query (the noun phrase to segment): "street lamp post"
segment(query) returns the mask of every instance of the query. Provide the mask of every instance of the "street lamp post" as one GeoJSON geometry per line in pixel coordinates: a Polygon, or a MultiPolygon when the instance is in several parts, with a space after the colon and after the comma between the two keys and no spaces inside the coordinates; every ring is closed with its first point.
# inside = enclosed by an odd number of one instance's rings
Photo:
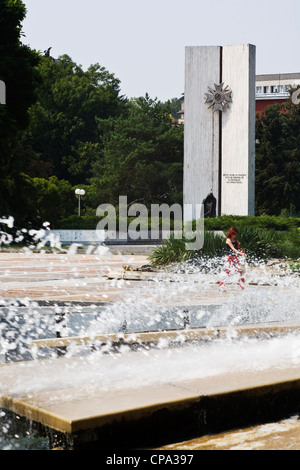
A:
{"type": "Polygon", "coordinates": [[[78,195],[78,214],[80,217],[80,201],[81,195],[82,197],[85,193],[85,190],[81,189],[76,189],[75,192],[76,195],[78,195]]]}

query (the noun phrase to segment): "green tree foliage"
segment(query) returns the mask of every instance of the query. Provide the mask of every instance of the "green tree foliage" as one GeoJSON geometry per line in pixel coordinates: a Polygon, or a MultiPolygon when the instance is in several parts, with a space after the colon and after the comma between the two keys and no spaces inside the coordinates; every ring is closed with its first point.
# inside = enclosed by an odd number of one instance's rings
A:
{"type": "Polygon", "coordinates": [[[32,50],[27,46],[21,43],[21,37],[23,34],[21,28],[21,24],[24,19],[26,14],[26,10],[22,1],[18,0],[0,0],[0,79],[6,83],[7,104],[2,111],[2,117],[5,112],[5,118],[1,123],[1,130],[7,130],[7,126],[15,126],[20,129],[24,129],[28,121],[27,111],[29,107],[35,100],[35,90],[38,76],[37,65],[39,60],[39,56],[37,52],[32,50]]]}
{"type": "Polygon", "coordinates": [[[27,163],[27,155],[21,143],[20,132],[24,130],[28,123],[28,108],[35,102],[35,92],[39,77],[37,67],[39,60],[39,54],[21,43],[21,24],[27,12],[22,1],[18,0],[0,0],[0,80],[4,80],[6,87],[6,104],[0,106],[0,215],[8,215],[12,214],[16,217],[23,217],[26,212],[25,203],[30,185],[23,173],[27,163]]]}
{"type": "Polygon", "coordinates": [[[257,116],[256,129],[256,214],[280,215],[280,213],[287,215],[294,215],[300,212],[300,106],[289,102],[283,109],[279,105],[269,106],[261,116],[257,116]]]}
{"type": "Polygon", "coordinates": [[[36,209],[36,214],[42,223],[46,221],[50,222],[52,228],[55,228],[56,221],[65,217],[74,211],[76,207],[76,201],[74,195],[74,190],[69,181],[63,180],[59,180],[56,176],[52,176],[48,179],[42,178],[33,178],[32,183],[33,187],[32,196],[34,196],[35,200],[34,204],[36,209]]]}
{"type": "Polygon", "coordinates": [[[174,125],[168,105],[152,99],[147,95],[130,101],[128,108],[128,115],[99,121],[99,129],[103,136],[102,140],[103,146],[103,159],[96,162],[93,167],[94,176],[90,179],[96,189],[97,203],[111,203],[117,205],[119,196],[126,195],[129,203],[138,202],[148,205],[152,203],[182,203],[183,140],[183,127],[174,125]]]}
{"type": "Polygon", "coordinates": [[[26,135],[26,143],[33,148],[39,161],[47,163],[50,171],[60,179],[66,179],[73,184],[84,183],[92,176],[91,169],[92,163],[98,159],[100,153],[97,120],[119,115],[125,108],[125,99],[120,96],[119,80],[98,64],[91,65],[86,72],[67,55],[63,55],[56,60],[50,57],[42,57],[39,69],[42,81],[37,91],[38,99],[35,105],[30,108],[30,123],[26,135]]]}
{"type": "Polygon", "coordinates": [[[177,98],[172,98],[172,99],[167,101],[166,104],[167,105],[170,107],[170,112],[172,116],[175,120],[179,118],[178,112],[181,110],[181,100],[177,98]]]}
{"type": "MultiPolygon", "coordinates": [[[[183,159],[183,125],[175,125],[181,101],[174,98],[164,104],[147,96],[129,100],[120,95],[120,81],[114,75],[98,64],[92,65],[85,71],[67,55],[54,59],[32,50],[21,42],[23,21],[27,12],[22,0],[0,0],[0,79],[6,83],[7,103],[0,106],[0,217],[13,215],[20,225],[25,226],[27,222],[50,221],[54,227],[59,219],[65,219],[76,214],[77,207],[74,186],[84,187],[86,192],[83,202],[83,214],[94,217],[97,206],[102,203],[118,204],[119,196],[125,195],[129,204],[137,201],[149,206],[154,203],[182,203],[183,159]]],[[[282,109],[278,106],[270,106],[256,120],[256,215],[266,214],[277,216],[300,214],[300,106],[290,102],[282,109]]]]}

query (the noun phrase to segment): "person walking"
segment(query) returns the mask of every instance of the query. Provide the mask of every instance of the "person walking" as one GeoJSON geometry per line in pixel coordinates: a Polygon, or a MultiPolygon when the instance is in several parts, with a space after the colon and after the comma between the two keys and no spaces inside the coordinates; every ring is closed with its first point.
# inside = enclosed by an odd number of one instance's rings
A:
{"type": "MultiPolygon", "coordinates": [[[[246,256],[246,254],[241,250],[239,242],[237,239],[238,230],[234,227],[231,227],[226,236],[226,250],[227,248],[226,257],[226,276],[235,275],[237,274],[239,277],[239,284],[242,290],[244,289],[245,285],[245,280],[242,273],[239,260],[240,256],[246,256]]],[[[225,289],[225,280],[220,282],[219,287],[220,291],[225,289]]]]}

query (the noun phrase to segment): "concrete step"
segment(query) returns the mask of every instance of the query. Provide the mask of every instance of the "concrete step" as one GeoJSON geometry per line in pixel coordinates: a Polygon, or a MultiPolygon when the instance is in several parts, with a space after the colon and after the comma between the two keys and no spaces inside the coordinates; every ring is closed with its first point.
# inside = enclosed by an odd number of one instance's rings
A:
{"type": "MultiPolygon", "coordinates": [[[[290,365],[283,368],[268,368],[260,370],[237,371],[190,380],[179,379],[164,383],[159,382],[152,385],[129,387],[125,384],[114,389],[106,389],[91,379],[83,380],[73,383],[57,381],[57,375],[70,368],[76,369],[79,364],[84,364],[84,358],[60,358],[60,359],[7,364],[0,366],[0,407],[25,417],[45,427],[57,437],[53,445],[72,446],[72,448],[148,448],[225,430],[284,418],[290,414],[299,410],[300,396],[300,378],[299,367],[290,365]]],[[[103,355],[101,361],[111,363],[112,357],[103,355]]],[[[132,354],[143,354],[141,351],[132,354]]]]}
{"type": "Polygon", "coordinates": [[[32,347],[43,348],[55,348],[66,347],[74,345],[86,345],[114,343],[120,345],[124,344],[131,345],[154,345],[162,340],[167,341],[168,345],[195,341],[205,341],[224,338],[240,338],[244,337],[251,338],[261,338],[265,339],[287,334],[300,332],[300,325],[273,322],[268,324],[265,323],[253,325],[249,324],[232,327],[190,328],[178,330],[152,331],[124,333],[106,334],[91,336],[78,336],[58,338],[48,338],[31,341],[32,347]]]}

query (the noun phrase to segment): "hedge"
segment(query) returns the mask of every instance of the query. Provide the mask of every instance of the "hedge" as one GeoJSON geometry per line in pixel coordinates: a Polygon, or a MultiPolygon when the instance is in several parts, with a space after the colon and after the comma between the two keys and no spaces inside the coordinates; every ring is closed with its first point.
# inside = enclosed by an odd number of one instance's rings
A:
{"type": "MultiPolygon", "coordinates": [[[[217,217],[204,219],[205,230],[220,230],[227,232],[231,226],[256,228],[263,230],[269,230],[271,229],[279,231],[288,231],[300,227],[300,218],[292,217],[268,216],[269,215],[253,216],[246,216],[225,215],[217,217]]],[[[75,215],[62,219],[55,223],[55,229],[87,229],[91,230],[96,229],[97,225],[100,220],[100,217],[94,216],[82,216],[75,215]]],[[[131,222],[135,218],[128,218],[128,224],[131,222]]],[[[150,219],[147,225],[151,228],[150,223],[150,219]]],[[[118,226],[118,219],[117,221],[117,228],[118,226]]],[[[171,222],[171,228],[172,226],[172,220],[171,222]]]]}

